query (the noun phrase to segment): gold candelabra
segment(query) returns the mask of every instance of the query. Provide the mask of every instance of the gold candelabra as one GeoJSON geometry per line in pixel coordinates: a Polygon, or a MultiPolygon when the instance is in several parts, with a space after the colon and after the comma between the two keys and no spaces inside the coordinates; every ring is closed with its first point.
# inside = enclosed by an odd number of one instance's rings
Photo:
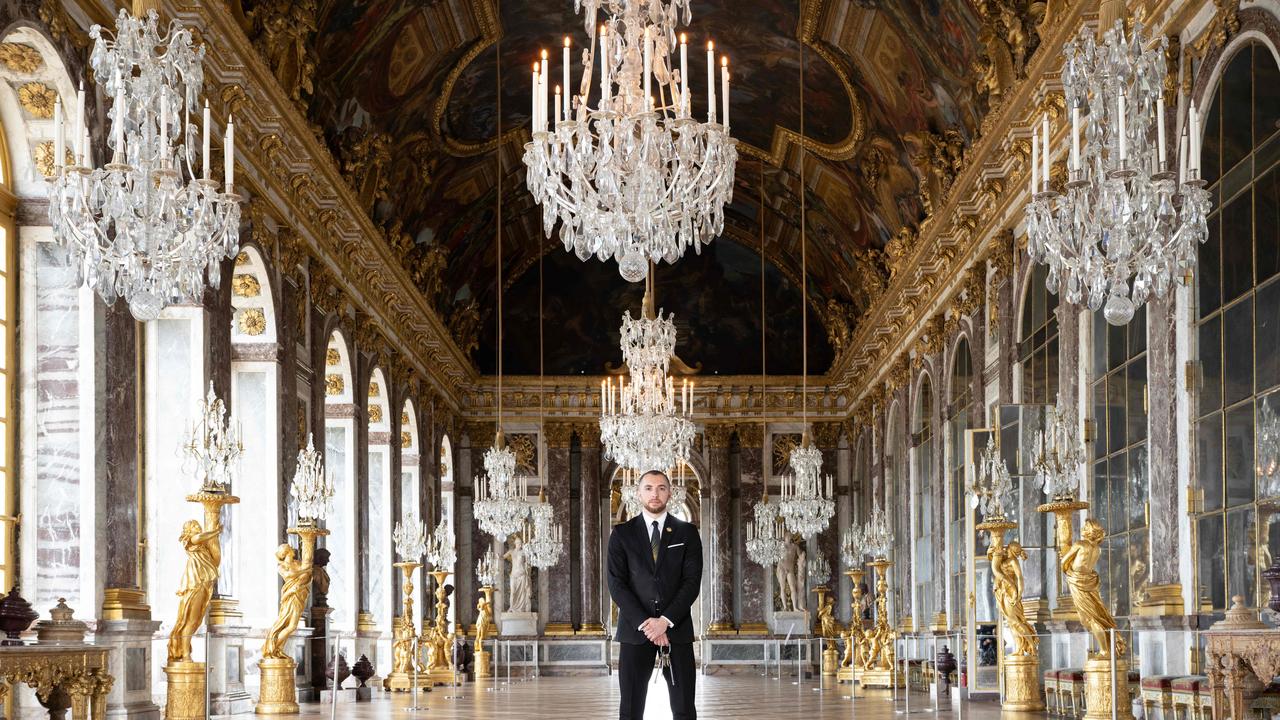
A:
{"type": "Polygon", "coordinates": [[[845,638],[846,642],[844,653],[837,674],[837,682],[853,682],[859,679],[863,665],[860,651],[864,642],[865,630],[863,625],[861,601],[862,597],[861,584],[866,572],[859,567],[843,571],[850,580],[851,586],[851,618],[845,638]]]}
{"type": "Polygon", "coordinates": [[[415,561],[400,561],[392,565],[400,569],[403,577],[403,590],[402,615],[394,620],[393,629],[393,646],[392,671],[383,681],[384,688],[393,691],[412,691],[417,689],[415,680],[418,669],[414,647],[417,641],[412,616],[414,602],[413,595],[414,588],[413,579],[414,571],[422,564],[415,561]]]}
{"type": "Polygon", "coordinates": [[[425,628],[418,645],[426,652],[426,668],[430,683],[435,684],[450,684],[453,680],[453,662],[447,615],[448,604],[444,581],[450,573],[444,570],[434,570],[429,572],[436,584],[436,615],[434,625],[425,628]]]}
{"type": "Polygon", "coordinates": [[[861,683],[865,687],[890,688],[903,686],[903,677],[895,668],[896,655],[893,644],[897,634],[890,621],[887,607],[888,591],[888,570],[894,563],[887,558],[879,557],[868,563],[874,570],[876,575],[875,600],[876,616],[873,626],[870,630],[863,633],[864,650],[861,683]]]}
{"type": "Polygon", "coordinates": [[[1005,544],[1005,533],[1016,528],[1017,524],[996,513],[976,526],[977,530],[987,532],[992,540],[987,555],[993,575],[993,591],[1002,621],[1014,636],[1014,650],[1006,655],[1003,663],[1004,705],[1005,710],[1021,712],[1044,710],[1044,705],[1040,684],[1038,642],[1034,629],[1026,619],[1022,603],[1023,579],[1021,563],[1027,556],[1016,541],[1005,544]]]}
{"type": "Polygon", "coordinates": [[[293,547],[288,543],[281,544],[275,554],[283,583],[278,617],[266,635],[259,665],[261,676],[261,690],[256,712],[261,715],[284,714],[296,714],[300,711],[296,699],[296,661],[285,651],[289,640],[297,628],[310,593],[314,567],[313,562],[317,538],[330,532],[304,519],[297,527],[289,528],[288,533],[300,537],[301,558],[295,557],[293,547]]]}

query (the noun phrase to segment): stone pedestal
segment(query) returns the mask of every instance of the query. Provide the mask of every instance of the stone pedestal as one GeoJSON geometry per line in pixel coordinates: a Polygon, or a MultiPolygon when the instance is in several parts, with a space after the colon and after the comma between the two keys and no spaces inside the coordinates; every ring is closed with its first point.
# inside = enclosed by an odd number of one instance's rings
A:
{"type": "Polygon", "coordinates": [[[368,682],[370,685],[382,682],[382,669],[378,650],[379,642],[382,632],[373,625],[363,624],[358,627],[356,635],[354,656],[348,660],[354,664],[362,654],[367,657],[373,665],[375,673],[368,682]]]}
{"type": "Polygon", "coordinates": [[[249,627],[241,625],[215,625],[208,634],[208,646],[210,714],[217,715],[248,713],[253,712],[253,700],[246,690],[244,680],[244,644],[249,627]]]}
{"type": "Polygon", "coordinates": [[[771,634],[794,637],[804,637],[809,635],[809,613],[804,611],[778,611],[772,615],[771,634]]]}
{"type": "Polygon", "coordinates": [[[167,677],[167,693],[165,714],[166,720],[205,720],[206,715],[205,708],[206,685],[205,680],[205,663],[185,661],[168,664],[163,669],[167,677]]]}
{"type": "Polygon", "coordinates": [[[536,636],[538,632],[538,613],[520,613],[506,612],[500,617],[501,636],[536,636]]]}
{"type": "Polygon", "coordinates": [[[474,677],[477,679],[489,678],[493,676],[491,661],[491,656],[488,650],[477,648],[474,654],[474,677]]]}
{"type": "Polygon", "coordinates": [[[1002,709],[1013,712],[1042,711],[1045,707],[1040,685],[1041,680],[1039,659],[1037,655],[1006,655],[1004,662],[1004,680],[1005,696],[1002,709]]]}
{"type": "Polygon", "coordinates": [[[309,646],[308,654],[310,659],[308,666],[311,687],[318,692],[328,687],[328,682],[324,672],[328,662],[327,647],[327,639],[328,617],[333,610],[326,606],[313,605],[310,611],[311,623],[313,634],[309,646]]]}
{"type": "MultiPolygon", "coordinates": [[[[1110,659],[1098,657],[1090,657],[1084,665],[1085,683],[1085,699],[1086,711],[1083,720],[1112,720],[1112,668],[1110,659]]],[[[1115,672],[1116,680],[1115,691],[1117,700],[1114,718],[1121,720],[1133,720],[1131,699],[1128,678],[1128,661],[1118,657],[1115,661],[1115,672]]]]}
{"type": "Polygon", "coordinates": [[[859,683],[862,687],[871,688],[889,689],[894,687],[901,688],[906,687],[905,679],[901,672],[893,668],[873,668],[861,672],[858,676],[859,683]]]}
{"type": "Polygon", "coordinates": [[[259,663],[261,682],[260,698],[255,710],[258,715],[299,714],[299,707],[296,701],[296,689],[295,678],[297,663],[291,658],[263,658],[259,663]]]}
{"type": "Polygon", "coordinates": [[[122,619],[118,620],[98,620],[94,643],[108,648],[108,666],[113,669],[116,678],[107,697],[106,718],[127,718],[141,720],[161,720],[160,708],[152,701],[152,639],[162,622],[148,619],[122,619]]]}

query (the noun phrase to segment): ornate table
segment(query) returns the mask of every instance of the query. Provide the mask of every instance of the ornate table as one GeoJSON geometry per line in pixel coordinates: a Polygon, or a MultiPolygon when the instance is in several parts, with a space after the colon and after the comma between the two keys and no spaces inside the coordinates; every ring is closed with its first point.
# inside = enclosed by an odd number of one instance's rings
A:
{"type": "Polygon", "coordinates": [[[114,681],[107,668],[108,648],[88,645],[44,646],[0,646],[0,678],[9,684],[0,684],[0,702],[7,696],[11,685],[24,682],[33,689],[41,703],[47,705],[52,701],[56,704],[66,703],[67,699],[58,700],[63,692],[69,700],[72,720],[104,720],[106,711],[106,697],[114,681]]]}
{"type": "Polygon", "coordinates": [[[1243,718],[1248,716],[1250,703],[1275,676],[1280,675],[1280,630],[1269,628],[1258,620],[1256,611],[1243,608],[1238,597],[1233,598],[1235,603],[1224,621],[1217,623],[1205,632],[1208,660],[1207,676],[1213,701],[1213,716],[1215,720],[1227,718],[1243,718]]]}

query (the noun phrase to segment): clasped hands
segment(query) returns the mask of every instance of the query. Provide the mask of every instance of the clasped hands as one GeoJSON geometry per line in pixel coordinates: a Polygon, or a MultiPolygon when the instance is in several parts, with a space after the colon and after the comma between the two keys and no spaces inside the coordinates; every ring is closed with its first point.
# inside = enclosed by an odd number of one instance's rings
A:
{"type": "Polygon", "coordinates": [[[664,618],[658,617],[646,619],[641,625],[640,629],[645,635],[648,641],[660,647],[665,647],[670,645],[670,641],[667,637],[668,623],[664,618]]]}

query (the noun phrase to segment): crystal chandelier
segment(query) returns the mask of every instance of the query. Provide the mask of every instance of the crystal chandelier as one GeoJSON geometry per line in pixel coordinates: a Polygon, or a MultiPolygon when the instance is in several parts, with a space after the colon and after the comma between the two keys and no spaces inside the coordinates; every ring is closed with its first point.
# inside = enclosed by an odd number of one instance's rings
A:
{"type": "Polygon", "coordinates": [[[1055,500],[1073,500],[1076,496],[1080,471],[1085,459],[1085,450],[1073,410],[1062,405],[1059,398],[1059,404],[1048,408],[1046,412],[1044,429],[1035,432],[1032,465],[1036,479],[1046,494],[1055,500]]]}
{"type": "Polygon", "coordinates": [[[455,564],[457,558],[453,536],[446,522],[442,519],[437,525],[433,533],[427,540],[424,553],[428,561],[435,569],[450,568],[455,564]]]}
{"type": "Polygon", "coordinates": [[[584,261],[594,255],[601,260],[617,259],[621,276],[632,283],[646,278],[650,262],[676,262],[691,245],[697,252],[723,230],[723,208],[732,198],[738,142],[729,136],[729,60],[722,55],[720,69],[721,118],[717,119],[714,43],[708,42],[706,51],[707,121],[693,118],[686,35],[674,32],[682,8],[684,25],[692,19],[688,0],[586,0],[585,24],[588,35],[578,93],[570,93],[571,39],[564,38],[561,81],[549,106],[550,63],[545,49],[532,71],[532,140],[525,145],[526,185],[543,211],[543,230],[549,239],[559,219],[562,244],[584,261]],[[598,54],[600,95],[592,108],[590,94],[598,54]],[[678,39],[680,68],[677,72],[672,57],[678,39]],[[609,15],[600,25],[595,18],[602,9],[609,15]]]}
{"type": "Polygon", "coordinates": [[[695,434],[695,427],[692,419],[693,385],[684,379],[677,396],[674,380],[667,375],[676,344],[676,331],[672,313],[664,318],[661,312],[654,314],[650,295],[646,292],[641,317],[632,320],[628,310],[624,315],[621,331],[621,345],[624,362],[628,368],[630,383],[621,378],[616,385],[609,379],[602,381],[600,428],[605,456],[622,466],[640,472],[677,467],[687,459],[695,434]]]}
{"type": "Polygon", "coordinates": [[[988,444],[979,458],[972,481],[967,488],[971,507],[980,512],[986,521],[1004,520],[1012,503],[1013,485],[1009,471],[994,442],[988,444]]]}
{"type": "Polygon", "coordinates": [[[308,433],[307,447],[299,452],[295,473],[291,483],[291,489],[300,523],[311,526],[317,521],[324,521],[332,510],[332,498],[335,493],[335,488],[331,477],[325,472],[322,456],[315,450],[312,435],[308,433]]]}
{"type": "Polygon", "coordinates": [[[494,549],[489,547],[477,564],[476,571],[476,578],[480,581],[482,587],[495,587],[495,582],[499,579],[500,571],[500,562],[494,549]]]}
{"type": "Polygon", "coordinates": [[[397,521],[393,533],[393,540],[397,555],[401,561],[416,562],[423,556],[426,550],[427,542],[426,531],[420,520],[410,515],[402,521],[397,521]]]}
{"type": "Polygon", "coordinates": [[[800,444],[792,450],[789,460],[791,473],[781,477],[781,499],[779,513],[789,531],[808,537],[824,530],[835,513],[835,503],[833,499],[833,478],[829,475],[821,476],[822,454],[818,448],[810,442],[806,431],[800,444]]]}
{"type": "Polygon", "coordinates": [[[844,567],[852,569],[859,567],[862,563],[865,552],[866,542],[863,529],[849,526],[842,535],[841,548],[841,557],[844,567]]]}
{"type": "Polygon", "coordinates": [[[556,565],[563,550],[563,527],[553,521],[553,508],[546,500],[545,495],[540,493],[539,502],[531,508],[530,521],[526,523],[524,536],[525,540],[523,548],[531,566],[540,569],[546,569],[556,565]]]}
{"type": "Polygon", "coordinates": [[[212,382],[210,382],[206,397],[201,401],[199,418],[194,422],[182,447],[184,455],[183,472],[200,480],[202,492],[221,493],[227,492],[234,474],[234,467],[243,451],[239,426],[232,428],[224,402],[215,394],[212,382]]]}
{"type": "Polygon", "coordinates": [[[819,552],[810,553],[806,563],[806,575],[811,587],[823,586],[830,580],[831,574],[831,568],[829,563],[825,556],[819,552]]]}
{"type": "Polygon", "coordinates": [[[869,519],[863,529],[862,536],[866,549],[874,560],[887,560],[891,550],[893,537],[887,515],[877,502],[869,519]]]}
{"type": "Polygon", "coordinates": [[[786,548],[785,529],[779,516],[779,507],[777,503],[770,503],[766,493],[754,506],[754,521],[748,522],[746,530],[746,549],[748,556],[753,562],[766,567],[775,565],[783,558],[786,548]]]}
{"type": "Polygon", "coordinates": [[[80,89],[71,126],[72,165],[64,165],[67,152],[61,102],[55,104],[55,171],[51,181],[49,215],[55,239],[67,249],[80,281],[91,287],[109,304],[123,297],[138,320],[154,319],[167,303],[199,301],[205,278],[216,288],[220,281],[220,262],[237,254],[239,246],[240,197],[233,192],[234,126],[229,121],[224,139],[225,193],[210,176],[210,115],[206,104],[203,116],[203,159],[199,180],[192,149],[197,141],[197,129],[189,120],[202,92],[204,47],[193,48],[191,32],[174,21],[162,37],[154,9],[141,19],[120,10],[115,38],[105,37],[99,24],[89,30],[95,44],[89,61],[98,84],[112,100],[108,141],[112,159],[101,168],[89,167],[88,133],[84,118],[85,90],[80,89]]]}
{"type": "Polygon", "coordinates": [[[503,434],[499,431],[492,446],[485,453],[483,459],[485,474],[475,477],[476,498],[474,505],[474,515],[482,531],[503,540],[522,528],[529,509],[526,499],[526,479],[515,477],[516,459],[514,453],[506,444],[503,434]]]}
{"type": "Polygon", "coordinates": [[[1092,311],[1102,307],[1107,322],[1118,325],[1129,322],[1137,306],[1153,295],[1161,298],[1195,261],[1196,246],[1206,240],[1210,198],[1199,175],[1200,136],[1198,111],[1191,105],[1188,131],[1181,138],[1177,173],[1171,170],[1166,159],[1164,96],[1167,41],[1163,36],[1152,46],[1138,22],[1127,37],[1119,20],[1098,45],[1088,26],[1063,49],[1066,60],[1062,75],[1065,97],[1072,119],[1068,181],[1062,194],[1050,188],[1050,146],[1048,117],[1042,120],[1043,140],[1033,137],[1031,191],[1027,220],[1030,253],[1035,260],[1049,265],[1047,286],[1070,303],[1086,302],[1092,311]],[[1084,146],[1081,150],[1082,117],[1084,146]]]}

